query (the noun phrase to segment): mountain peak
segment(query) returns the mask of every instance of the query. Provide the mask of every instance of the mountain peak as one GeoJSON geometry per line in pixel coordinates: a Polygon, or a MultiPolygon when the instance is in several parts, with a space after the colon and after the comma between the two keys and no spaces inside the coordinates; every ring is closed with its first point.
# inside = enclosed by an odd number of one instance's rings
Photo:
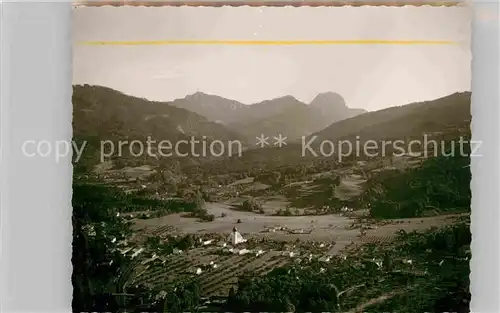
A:
{"type": "Polygon", "coordinates": [[[187,99],[192,98],[198,98],[203,97],[210,96],[210,95],[201,91],[196,91],[195,93],[187,95],[186,96],[185,98],[187,99]]]}
{"type": "Polygon", "coordinates": [[[266,100],[264,100],[256,104],[267,103],[273,103],[292,102],[301,102],[293,96],[289,95],[283,95],[285,96],[281,96],[274,98],[266,100]]]}
{"type": "Polygon", "coordinates": [[[218,95],[210,94],[200,91],[196,91],[195,93],[187,95],[183,98],[177,99],[170,103],[174,106],[179,107],[198,114],[205,117],[209,120],[225,124],[230,123],[238,119],[241,114],[238,110],[244,109],[245,105],[237,101],[224,98],[218,95]]]}
{"type": "Polygon", "coordinates": [[[294,96],[290,95],[286,95],[278,98],[276,99],[289,100],[294,101],[298,101],[294,96]]]}
{"type": "Polygon", "coordinates": [[[310,105],[314,107],[347,107],[344,98],[339,94],[334,92],[328,91],[330,92],[324,92],[319,94],[311,101],[310,105]]]}

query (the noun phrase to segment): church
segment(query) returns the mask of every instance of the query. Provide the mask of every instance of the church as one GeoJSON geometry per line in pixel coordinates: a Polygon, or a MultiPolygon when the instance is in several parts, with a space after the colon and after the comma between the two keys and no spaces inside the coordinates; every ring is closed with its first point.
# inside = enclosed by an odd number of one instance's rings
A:
{"type": "Polygon", "coordinates": [[[233,245],[236,245],[240,243],[246,242],[246,241],[238,231],[236,227],[234,227],[232,233],[229,235],[227,240],[233,245]]]}

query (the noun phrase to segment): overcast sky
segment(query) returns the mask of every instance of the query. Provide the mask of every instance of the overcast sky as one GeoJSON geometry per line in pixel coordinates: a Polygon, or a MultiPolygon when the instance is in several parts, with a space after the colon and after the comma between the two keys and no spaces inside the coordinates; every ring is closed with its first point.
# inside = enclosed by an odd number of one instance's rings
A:
{"type": "Polygon", "coordinates": [[[366,7],[314,8],[307,7],[295,8],[240,7],[206,8],[184,7],[82,7],[74,10],[74,84],[93,84],[107,86],[129,94],[153,100],[168,101],[198,91],[215,94],[249,104],[286,95],[292,95],[305,102],[309,102],[320,92],[335,91],[345,98],[348,106],[373,110],[416,101],[433,99],[459,91],[470,90],[471,71],[470,30],[471,13],[469,8],[449,7],[366,7]],[[195,40],[330,40],[376,39],[399,40],[445,40],[460,41],[461,45],[367,45],[239,46],[218,45],[92,46],[79,44],[85,41],[195,40]]]}

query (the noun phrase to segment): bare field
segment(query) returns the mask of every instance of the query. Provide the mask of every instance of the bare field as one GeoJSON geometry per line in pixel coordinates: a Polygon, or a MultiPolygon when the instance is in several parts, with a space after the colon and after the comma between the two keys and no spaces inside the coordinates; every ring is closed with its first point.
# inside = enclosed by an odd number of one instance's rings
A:
{"type": "Polygon", "coordinates": [[[271,216],[258,214],[250,212],[236,211],[231,209],[229,205],[221,203],[206,203],[207,212],[216,216],[215,220],[211,222],[198,222],[196,219],[183,217],[182,214],[174,214],[158,218],[145,220],[138,220],[136,224],[136,228],[143,229],[143,228],[150,229],[165,225],[175,226],[182,233],[230,233],[235,225],[241,233],[247,236],[281,237],[285,234],[275,233],[261,233],[265,228],[278,227],[286,227],[290,229],[296,229],[313,230],[309,236],[323,240],[333,239],[333,236],[341,235],[345,232],[353,232],[346,228],[353,222],[349,218],[338,215],[310,216],[271,216]],[[332,229],[339,229],[333,233],[332,229]],[[239,219],[242,223],[236,223],[239,219]]]}
{"type": "Polygon", "coordinates": [[[229,234],[235,225],[243,236],[250,238],[265,238],[288,241],[292,240],[333,241],[356,240],[360,235],[359,227],[363,226],[366,230],[366,236],[377,236],[386,237],[394,234],[402,228],[406,231],[423,230],[432,227],[439,227],[452,222],[455,215],[446,215],[431,217],[402,219],[387,221],[383,224],[367,221],[361,224],[354,219],[338,214],[315,216],[311,215],[303,216],[271,216],[241,211],[232,210],[229,205],[221,203],[206,203],[207,212],[216,216],[215,220],[211,222],[202,222],[193,218],[185,217],[181,214],[174,214],[157,218],[142,220],[136,220],[135,229],[150,232],[162,227],[173,230],[171,234],[209,234],[214,233],[229,234]],[[290,232],[271,230],[279,227],[286,228],[290,232]]]}

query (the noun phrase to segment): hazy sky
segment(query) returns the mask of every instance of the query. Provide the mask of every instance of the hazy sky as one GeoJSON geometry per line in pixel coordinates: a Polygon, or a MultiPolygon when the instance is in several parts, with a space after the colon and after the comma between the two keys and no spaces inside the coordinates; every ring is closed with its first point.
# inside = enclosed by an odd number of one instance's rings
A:
{"type": "Polygon", "coordinates": [[[152,100],[168,101],[198,91],[219,95],[249,104],[286,95],[292,95],[305,102],[310,102],[319,92],[334,91],[342,95],[349,106],[373,110],[416,101],[433,99],[458,91],[470,90],[471,68],[470,35],[471,12],[469,8],[425,7],[366,7],[309,8],[228,7],[218,8],[171,7],[110,7],[78,8],[74,10],[74,85],[84,83],[102,85],[152,100]],[[151,46],[85,46],[78,42],[87,41],[196,40],[328,40],[378,39],[397,40],[447,40],[460,41],[461,45],[318,45],[296,46],[161,45],[151,46]]]}

